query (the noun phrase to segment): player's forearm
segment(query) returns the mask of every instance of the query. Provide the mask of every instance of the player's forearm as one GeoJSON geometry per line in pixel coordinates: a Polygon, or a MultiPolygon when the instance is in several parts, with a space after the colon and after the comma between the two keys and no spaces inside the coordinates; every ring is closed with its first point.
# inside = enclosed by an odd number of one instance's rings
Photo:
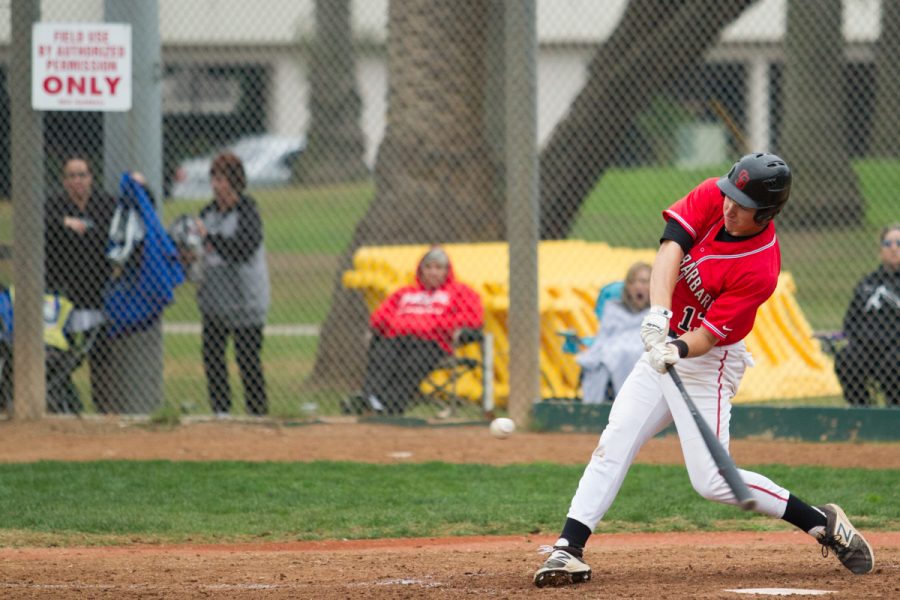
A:
{"type": "Polygon", "coordinates": [[[667,240],[662,243],[654,261],[651,273],[650,290],[651,305],[660,306],[670,309],[674,289],[677,279],[682,258],[684,254],[680,246],[673,241],[667,240]]]}
{"type": "Polygon", "coordinates": [[[688,350],[687,357],[696,357],[704,355],[708,352],[715,346],[717,339],[713,334],[703,327],[700,327],[684,334],[678,338],[687,344],[688,350]]]}

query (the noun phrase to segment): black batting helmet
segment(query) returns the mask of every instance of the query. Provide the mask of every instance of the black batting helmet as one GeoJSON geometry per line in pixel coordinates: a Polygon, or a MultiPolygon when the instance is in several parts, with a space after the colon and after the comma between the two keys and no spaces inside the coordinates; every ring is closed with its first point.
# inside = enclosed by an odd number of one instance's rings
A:
{"type": "Polygon", "coordinates": [[[769,153],[752,153],[744,156],[734,164],[728,173],[717,181],[717,185],[723,194],[743,207],[756,209],[755,221],[760,224],[768,222],[778,214],[789,198],[792,179],[791,171],[787,164],[777,155],[769,153]]]}

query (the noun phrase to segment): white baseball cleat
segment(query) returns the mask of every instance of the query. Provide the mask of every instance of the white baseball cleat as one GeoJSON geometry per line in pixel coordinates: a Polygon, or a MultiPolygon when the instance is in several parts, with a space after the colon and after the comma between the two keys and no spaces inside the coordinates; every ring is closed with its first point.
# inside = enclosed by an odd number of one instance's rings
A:
{"type": "Polygon", "coordinates": [[[827,521],[825,532],[817,539],[822,546],[823,556],[827,556],[829,549],[833,551],[842,564],[854,574],[865,574],[871,572],[875,565],[874,553],[870,545],[853,526],[842,509],[837,504],[827,504],[817,508],[826,514],[827,521]]]}
{"type": "Polygon", "coordinates": [[[533,581],[534,585],[540,588],[551,586],[553,587],[589,581],[591,577],[591,568],[582,559],[582,551],[569,547],[546,547],[541,548],[543,553],[550,553],[550,555],[541,567],[536,571],[533,581]]]}

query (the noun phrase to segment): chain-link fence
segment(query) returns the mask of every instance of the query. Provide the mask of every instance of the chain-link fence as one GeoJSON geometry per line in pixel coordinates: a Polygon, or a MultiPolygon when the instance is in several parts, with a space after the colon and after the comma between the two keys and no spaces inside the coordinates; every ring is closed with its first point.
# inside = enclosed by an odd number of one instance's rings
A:
{"type": "MultiPolygon", "coordinates": [[[[469,418],[510,401],[509,287],[504,129],[524,117],[504,102],[504,4],[485,0],[459,2],[326,0],[247,2],[44,0],[35,20],[55,24],[131,24],[133,86],[131,111],[51,110],[40,112],[43,162],[32,173],[44,182],[46,405],[50,412],[299,416],[372,413],[469,418]],[[427,278],[449,272],[457,284],[429,293],[427,278]],[[421,257],[436,243],[446,252],[418,268],[421,257]]],[[[616,285],[635,261],[651,262],[665,223],[660,212],[706,178],[722,176],[742,154],[761,149],[781,154],[795,172],[792,199],[778,219],[784,277],[747,341],[759,364],[736,400],[843,404],[843,392],[833,364],[836,340],[842,379],[854,402],[898,402],[898,230],[881,231],[899,220],[900,126],[900,2],[896,0],[786,0],[549,2],[537,1],[535,75],[540,220],[539,254],[540,396],[584,401],[582,353],[598,333],[601,299],[622,296],[616,285]]],[[[14,31],[28,15],[9,2],[1,8],[4,65],[0,101],[0,194],[10,199],[15,154],[12,92],[31,78],[30,51],[17,53],[14,31]]],[[[81,97],[104,94],[103,57],[85,54],[91,40],[55,39],[60,80],[43,91],[81,97]]],[[[14,230],[29,221],[2,202],[3,284],[13,285],[15,259],[41,231],[14,230]]],[[[11,395],[11,298],[4,313],[4,394],[11,395]]]]}

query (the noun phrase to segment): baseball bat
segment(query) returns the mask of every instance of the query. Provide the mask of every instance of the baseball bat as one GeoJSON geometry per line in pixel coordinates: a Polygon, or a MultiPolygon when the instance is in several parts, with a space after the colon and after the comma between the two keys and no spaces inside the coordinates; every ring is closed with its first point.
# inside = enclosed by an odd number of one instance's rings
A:
{"type": "Polygon", "coordinates": [[[669,364],[668,372],[680,393],[700,431],[702,437],[718,469],[736,498],[740,507],[745,510],[754,510],[756,502],[746,484],[741,477],[734,462],[721,444],[700,413],[688,393],[680,377],[673,366],[669,364]]]}

